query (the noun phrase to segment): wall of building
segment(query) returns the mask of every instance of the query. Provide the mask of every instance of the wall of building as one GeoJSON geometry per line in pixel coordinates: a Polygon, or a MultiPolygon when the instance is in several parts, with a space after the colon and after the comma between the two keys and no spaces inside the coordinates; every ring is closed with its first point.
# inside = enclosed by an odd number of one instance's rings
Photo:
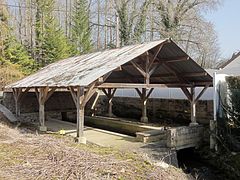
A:
{"type": "MultiPolygon", "coordinates": [[[[168,123],[173,121],[177,123],[184,123],[188,124],[190,121],[190,104],[188,100],[182,99],[168,99],[150,98],[147,104],[147,111],[150,122],[168,123]]],[[[140,119],[141,115],[141,103],[139,98],[135,97],[113,97],[113,112],[116,116],[120,117],[136,119],[140,119]]],[[[75,109],[75,105],[69,92],[55,92],[49,99],[46,103],[45,111],[68,112],[68,117],[74,121],[76,116],[75,109]]],[[[200,100],[197,104],[197,118],[198,122],[206,124],[213,118],[213,104],[212,100],[200,100]]],[[[21,113],[27,113],[38,112],[38,104],[36,94],[33,92],[29,92],[21,102],[21,113]]],[[[92,112],[91,107],[94,97],[88,103],[85,111],[88,116],[94,112],[97,115],[106,115],[108,108],[107,100],[106,96],[100,96],[95,108],[92,112]]],[[[3,103],[7,108],[13,112],[15,111],[15,105],[13,96],[11,92],[5,92],[3,98],[3,103]]]]}

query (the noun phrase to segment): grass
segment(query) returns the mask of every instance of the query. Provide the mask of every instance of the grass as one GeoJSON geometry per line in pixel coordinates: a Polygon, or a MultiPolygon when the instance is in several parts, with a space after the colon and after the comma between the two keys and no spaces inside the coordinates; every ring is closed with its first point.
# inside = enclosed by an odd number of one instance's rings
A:
{"type": "Polygon", "coordinates": [[[85,145],[74,143],[73,138],[57,134],[34,134],[35,130],[29,131],[29,129],[22,134],[15,128],[11,128],[5,125],[1,125],[0,128],[1,139],[0,144],[0,179],[78,179],[84,177],[81,179],[117,179],[121,180],[126,179],[174,179],[189,179],[185,174],[173,168],[165,169],[153,165],[147,161],[140,155],[132,152],[125,152],[112,148],[101,147],[93,144],[89,144],[85,145]]]}

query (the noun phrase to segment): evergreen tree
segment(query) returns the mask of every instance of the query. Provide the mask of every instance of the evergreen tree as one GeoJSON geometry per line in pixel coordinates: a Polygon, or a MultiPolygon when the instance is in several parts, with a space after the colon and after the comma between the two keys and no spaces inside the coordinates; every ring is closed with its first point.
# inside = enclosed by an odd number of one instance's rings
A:
{"type": "Polygon", "coordinates": [[[70,56],[70,45],[68,41],[53,15],[54,5],[54,0],[36,0],[37,11],[36,16],[36,59],[40,67],[42,67],[58,60],[66,58],[70,56]]]}
{"type": "Polygon", "coordinates": [[[17,68],[19,70],[25,74],[30,74],[33,70],[33,66],[34,62],[28,54],[28,53],[24,46],[20,44],[17,40],[12,34],[12,30],[9,25],[8,22],[9,18],[7,8],[1,5],[0,10],[0,63],[2,66],[9,66],[17,68]],[[15,64],[15,66],[11,65],[15,64]]]}
{"type": "Polygon", "coordinates": [[[77,54],[81,54],[86,53],[91,51],[92,47],[91,36],[91,32],[89,22],[89,11],[87,5],[87,1],[85,0],[76,0],[74,6],[73,14],[72,19],[72,36],[71,40],[73,45],[74,53],[77,54]]]}

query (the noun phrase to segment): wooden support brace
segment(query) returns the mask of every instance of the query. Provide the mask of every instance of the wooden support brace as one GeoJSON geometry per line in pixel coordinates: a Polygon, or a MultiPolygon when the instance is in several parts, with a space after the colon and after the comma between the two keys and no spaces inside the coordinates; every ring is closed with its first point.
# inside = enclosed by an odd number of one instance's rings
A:
{"type": "Polygon", "coordinates": [[[20,97],[22,93],[22,88],[13,88],[13,94],[15,102],[15,113],[16,117],[20,116],[20,97]]]}
{"type": "Polygon", "coordinates": [[[141,68],[143,67],[141,67],[136,63],[132,61],[130,61],[135,68],[145,77],[146,77],[146,72],[141,68]]]}
{"type": "Polygon", "coordinates": [[[95,116],[95,107],[100,95],[100,93],[101,92],[97,91],[97,94],[95,98],[91,107],[92,112],[92,116],[95,116]]]}
{"type": "MultiPolygon", "coordinates": [[[[157,51],[154,55],[152,59],[149,63],[148,65],[148,69],[149,69],[153,66],[152,65],[156,59],[162,48],[164,44],[164,43],[160,45],[157,51]]],[[[148,55],[149,55],[149,54],[148,53],[148,55]]]]}
{"type": "Polygon", "coordinates": [[[47,127],[45,125],[45,104],[48,99],[49,99],[56,89],[57,88],[51,88],[50,92],[49,89],[49,87],[43,87],[41,88],[35,88],[35,92],[38,99],[39,107],[39,121],[40,125],[39,130],[44,132],[47,131],[47,127]]]}
{"type": "Polygon", "coordinates": [[[72,96],[74,102],[76,106],[77,112],[77,134],[76,141],[83,144],[86,144],[86,139],[84,136],[84,111],[86,104],[92,96],[96,91],[96,83],[98,82],[93,82],[89,87],[85,93],[84,89],[85,88],[80,86],[76,88],[76,92],[74,87],[69,87],[70,92],[72,96]]]}
{"type": "Polygon", "coordinates": [[[197,102],[205,92],[210,85],[209,83],[208,85],[206,85],[198,95],[195,100],[195,102],[197,102]]]}
{"type": "Polygon", "coordinates": [[[23,88],[13,88],[13,94],[15,102],[15,113],[17,117],[20,116],[20,108],[22,99],[26,96],[27,92],[31,89],[30,88],[26,88],[23,92],[23,88]]]}
{"type": "Polygon", "coordinates": [[[102,90],[104,93],[108,98],[108,115],[109,117],[113,117],[114,116],[112,112],[112,104],[113,106],[112,101],[113,97],[116,91],[116,88],[112,89],[113,88],[108,88],[108,91],[105,90],[107,89],[102,89],[102,90]]]}
{"type": "Polygon", "coordinates": [[[189,101],[193,100],[192,99],[192,95],[191,94],[186,87],[181,87],[182,90],[184,94],[185,94],[189,101]]]}

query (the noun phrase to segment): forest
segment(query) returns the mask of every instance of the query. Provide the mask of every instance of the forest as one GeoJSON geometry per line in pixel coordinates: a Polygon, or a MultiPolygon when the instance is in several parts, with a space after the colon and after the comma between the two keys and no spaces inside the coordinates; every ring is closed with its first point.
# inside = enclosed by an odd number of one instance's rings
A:
{"type": "Polygon", "coordinates": [[[167,38],[172,38],[184,50],[200,65],[205,68],[213,68],[220,57],[220,51],[218,43],[218,38],[212,23],[208,21],[204,18],[204,14],[208,13],[217,9],[221,4],[221,0],[0,0],[0,89],[9,83],[30,74],[43,67],[53,62],[70,57],[92,52],[116,47],[117,35],[119,31],[120,46],[146,42],[167,38]]]}

